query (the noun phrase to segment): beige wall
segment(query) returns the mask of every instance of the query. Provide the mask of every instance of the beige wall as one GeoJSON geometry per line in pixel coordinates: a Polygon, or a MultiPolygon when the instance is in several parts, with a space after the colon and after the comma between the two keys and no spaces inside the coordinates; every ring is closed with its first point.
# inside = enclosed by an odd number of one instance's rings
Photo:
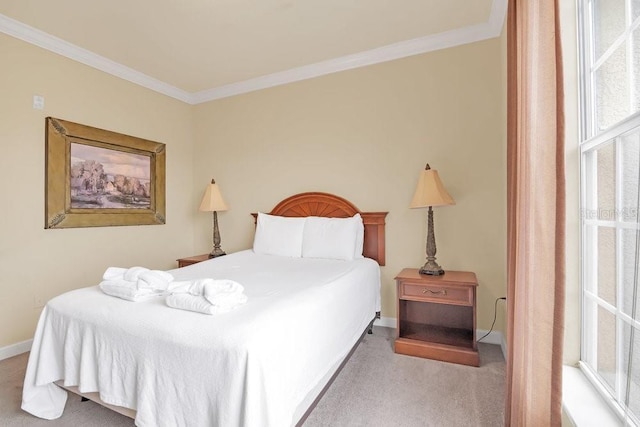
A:
{"type": "MultiPolygon", "coordinates": [[[[457,205],[435,209],[438,260],[444,268],[475,271],[480,279],[478,328],[490,329],[495,298],[505,295],[505,218],[504,47],[497,39],[426,54],[215,101],[193,107],[4,35],[0,35],[0,139],[5,155],[0,157],[0,186],[4,207],[0,223],[0,347],[31,339],[40,310],[34,300],[46,300],[68,290],[95,284],[107,265],[140,265],[165,269],[175,267],[175,258],[211,251],[211,215],[195,211],[203,191],[212,176],[216,178],[231,209],[219,215],[224,250],[230,252],[252,246],[253,226],[249,212],[270,210],[280,199],[302,191],[326,191],[345,197],[365,211],[387,211],[387,266],[383,268],[383,316],[395,317],[394,275],[405,266],[418,267],[425,261],[426,210],[407,208],[420,171],[428,161],[440,174],[457,205]],[[44,230],[44,117],[50,116],[167,143],[167,224],[159,226],[117,227],[44,230]],[[45,96],[45,110],[32,110],[32,95],[45,96]]],[[[503,311],[498,311],[497,330],[504,331],[503,311]]]]}
{"type": "Polygon", "coordinates": [[[46,300],[67,290],[96,284],[105,268],[112,265],[142,265],[165,269],[174,267],[176,258],[191,254],[193,249],[194,194],[191,167],[193,163],[192,107],[7,36],[0,33],[0,148],[0,193],[2,197],[2,211],[0,218],[0,348],[32,338],[41,308],[34,308],[34,299],[46,300]],[[167,143],[167,225],[143,226],[44,230],[44,127],[46,115],[157,141],[167,143]],[[36,94],[45,96],[45,110],[32,110],[32,96],[36,94]]]}
{"type": "MultiPolygon", "coordinates": [[[[495,298],[506,295],[505,251],[506,229],[504,66],[504,48],[499,38],[330,75],[195,106],[195,145],[194,181],[199,198],[212,176],[219,184],[230,210],[219,215],[223,248],[232,251],[250,247],[253,239],[253,224],[249,212],[268,211],[280,200],[297,192],[320,191],[334,193],[350,200],[363,211],[387,211],[387,266],[383,268],[383,316],[396,317],[394,277],[403,267],[418,267],[424,263],[427,211],[408,209],[420,170],[428,163],[437,170],[457,205],[435,209],[436,236],[439,262],[446,269],[475,271],[480,283],[478,298],[478,328],[489,330],[493,318],[495,298]]],[[[198,215],[194,236],[196,250],[207,253],[211,247],[210,214],[198,215]]],[[[498,330],[504,330],[503,310],[499,309],[498,330]]]]}

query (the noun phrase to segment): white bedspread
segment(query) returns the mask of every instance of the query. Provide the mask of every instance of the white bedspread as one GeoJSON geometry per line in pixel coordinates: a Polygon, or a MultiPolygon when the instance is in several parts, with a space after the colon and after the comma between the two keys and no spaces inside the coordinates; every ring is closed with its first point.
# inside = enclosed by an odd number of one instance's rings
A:
{"type": "Polygon", "coordinates": [[[164,298],[133,302],[107,296],[95,286],[69,292],[51,300],[42,312],[34,339],[25,378],[22,409],[41,418],[54,419],[61,416],[66,400],[66,392],[52,383],[63,378],[65,385],[79,387],[80,392],[99,392],[102,401],[137,410],[136,426],[287,426],[296,422],[293,417],[296,407],[331,368],[346,355],[380,307],[380,277],[378,264],[369,259],[346,261],[276,257],[245,251],[171,271],[177,281],[206,277],[235,280],[244,286],[249,302],[231,312],[212,316],[166,307],[164,298]]]}

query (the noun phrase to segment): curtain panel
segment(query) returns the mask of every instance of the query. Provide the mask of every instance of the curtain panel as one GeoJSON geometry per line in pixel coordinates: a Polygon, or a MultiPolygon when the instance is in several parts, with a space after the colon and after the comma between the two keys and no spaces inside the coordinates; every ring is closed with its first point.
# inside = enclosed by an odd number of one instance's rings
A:
{"type": "Polygon", "coordinates": [[[562,353],[564,318],[564,247],[565,231],[564,136],[563,93],[558,0],[509,0],[507,23],[507,222],[508,279],[507,300],[507,364],[505,426],[561,426],[562,353]]]}

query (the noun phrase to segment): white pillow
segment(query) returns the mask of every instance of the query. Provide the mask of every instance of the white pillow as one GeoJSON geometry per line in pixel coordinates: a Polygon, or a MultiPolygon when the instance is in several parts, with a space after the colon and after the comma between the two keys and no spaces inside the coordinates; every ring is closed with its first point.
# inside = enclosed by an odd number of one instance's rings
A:
{"type": "Polygon", "coordinates": [[[364,258],[363,254],[364,238],[364,228],[363,221],[360,214],[358,213],[353,216],[357,223],[357,227],[356,244],[355,249],[354,258],[364,258]]]}
{"type": "Polygon", "coordinates": [[[303,234],[306,218],[293,218],[269,215],[259,212],[258,215],[256,231],[254,239],[253,249],[255,253],[293,257],[302,257],[302,252],[303,234]]]}
{"type": "Polygon", "coordinates": [[[356,249],[356,245],[358,226],[358,222],[362,223],[361,219],[355,218],[338,218],[308,217],[304,227],[302,250],[302,257],[313,258],[323,258],[347,260],[353,260],[356,249]]]}

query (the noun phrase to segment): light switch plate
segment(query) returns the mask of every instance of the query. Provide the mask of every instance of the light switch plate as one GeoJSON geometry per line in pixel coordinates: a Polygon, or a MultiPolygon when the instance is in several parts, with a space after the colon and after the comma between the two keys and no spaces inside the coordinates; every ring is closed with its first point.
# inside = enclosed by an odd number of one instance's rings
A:
{"type": "Polygon", "coordinates": [[[43,110],[45,101],[43,96],[35,95],[33,97],[33,108],[39,110],[43,110]]]}

